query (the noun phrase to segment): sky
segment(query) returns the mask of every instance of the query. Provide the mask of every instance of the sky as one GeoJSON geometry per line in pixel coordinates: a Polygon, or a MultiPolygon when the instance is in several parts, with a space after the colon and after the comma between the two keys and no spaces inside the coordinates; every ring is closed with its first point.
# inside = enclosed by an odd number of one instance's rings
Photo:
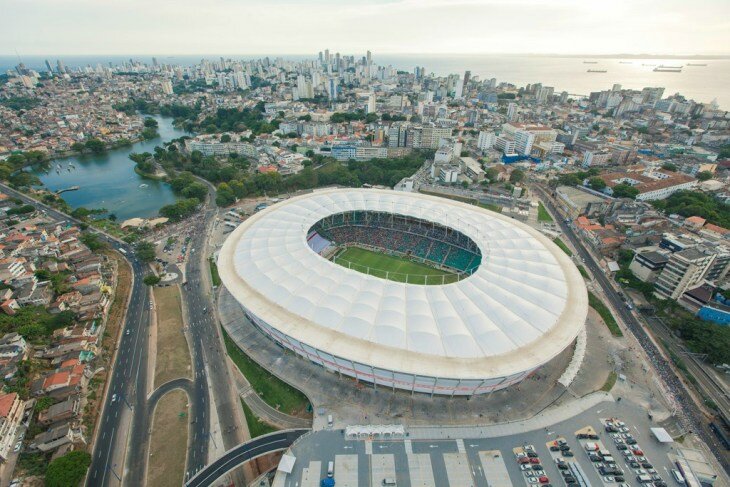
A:
{"type": "Polygon", "coordinates": [[[362,53],[365,49],[384,54],[416,53],[435,54],[449,53],[628,54],[730,55],[730,0],[253,0],[0,0],[0,54],[40,55],[49,54],[89,55],[96,54],[302,54],[315,53],[326,48],[346,54],[362,53]]]}

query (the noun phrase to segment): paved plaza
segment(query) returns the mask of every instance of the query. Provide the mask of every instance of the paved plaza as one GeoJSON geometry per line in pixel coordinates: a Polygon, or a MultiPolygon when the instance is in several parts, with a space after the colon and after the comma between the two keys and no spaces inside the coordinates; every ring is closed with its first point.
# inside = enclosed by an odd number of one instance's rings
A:
{"type": "MultiPolygon", "coordinates": [[[[556,416],[546,416],[505,427],[494,425],[483,428],[454,428],[422,427],[406,428],[406,437],[389,440],[357,440],[347,439],[343,430],[327,430],[314,432],[297,441],[291,452],[297,459],[292,474],[278,473],[273,485],[277,487],[298,487],[317,486],[326,473],[328,462],[334,461],[336,486],[380,486],[385,478],[394,478],[399,487],[498,487],[515,486],[524,487],[528,485],[513,455],[513,448],[532,444],[542,460],[546,474],[554,486],[564,486],[546,443],[563,436],[575,453],[575,461],[580,464],[592,486],[612,485],[603,482],[576,438],[575,431],[592,425],[608,449],[619,459],[621,454],[602,426],[601,419],[616,417],[627,423],[648,459],[666,482],[673,484],[669,473],[673,466],[668,456],[675,446],[658,443],[648,429],[658,425],[649,419],[645,409],[625,401],[616,402],[604,400],[584,403],[590,408],[574,416],[547,427],[556,416]]],[[[620,465],[626,472],[626,482],[633,487],[639,485],[634,475],[621,460],[620,465]]]]}

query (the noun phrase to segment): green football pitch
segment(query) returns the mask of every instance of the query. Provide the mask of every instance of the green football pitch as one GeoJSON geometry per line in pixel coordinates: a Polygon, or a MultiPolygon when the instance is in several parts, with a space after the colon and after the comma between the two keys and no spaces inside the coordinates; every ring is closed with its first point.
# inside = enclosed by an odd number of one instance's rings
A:
{"type": "Polygon", "coordinates": [[[390,280],[415,284],[427,284],[431,285],[455,282],[459,279],[457,274],[432,267],[428,265],[412,261],[406,258],[384,254],[356,247],[349,247],[338,254],[333,260],[340,265],[363,273],[390,280]]]}

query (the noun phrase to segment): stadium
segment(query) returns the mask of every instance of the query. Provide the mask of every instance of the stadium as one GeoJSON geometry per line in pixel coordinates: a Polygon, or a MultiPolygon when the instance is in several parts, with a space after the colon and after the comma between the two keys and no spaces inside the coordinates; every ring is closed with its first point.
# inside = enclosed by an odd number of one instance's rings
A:
{"type": "Polygon", "coordinates": [[[288,199],[251,216],[230,234],[217,257],[222,282],[242,307],[249,320],[280,345],[321,366],[360,381],[389,388],[429,394],[472,395],[488,393],[518,383],[572,345],[587,319],[587,294],[582,277],[567,255],[538,231],[502,215],[456,201],[419,194],[369,189],[327,189],[288,199]]]}

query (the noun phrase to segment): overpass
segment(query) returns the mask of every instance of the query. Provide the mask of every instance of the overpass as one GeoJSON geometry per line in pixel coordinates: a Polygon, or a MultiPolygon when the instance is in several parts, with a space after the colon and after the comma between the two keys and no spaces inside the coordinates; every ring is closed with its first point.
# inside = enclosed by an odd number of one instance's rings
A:
{"type": "Polygon", "coordinates": [[[199,471],[184,483],[185,487],[205,487],[210,486],[219,478],[228,472],[255,458],[278,451],[288,449],[299,437],[312,430],[308,429],[290,429],[276,432],[261,436],[237,446],[226,452],[219,458],[199,471]]]}

